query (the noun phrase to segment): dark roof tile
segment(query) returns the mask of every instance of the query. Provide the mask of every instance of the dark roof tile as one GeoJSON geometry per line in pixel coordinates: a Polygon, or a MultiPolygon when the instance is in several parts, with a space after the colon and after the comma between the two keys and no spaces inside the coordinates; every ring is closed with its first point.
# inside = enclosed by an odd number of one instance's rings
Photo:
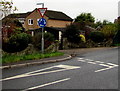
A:
{"type": "MultiPolygon", "coordinates": [[[[65,14],[65,13],[57,11],[47,10],[48,11],[44,14],[50,19],[61,20],[67,21],[71,21],[74,20],[65,14]]],[[[38,9],[36,9],[31,12],[23,13],[19,13],[11,14],[6,17],[10,18],[25,18],[29,15],[36,10],[38,9]]]]}
{"type": "Polygon", "coordinates": [[[45,14],[48,18],[49,16],[49,19],[61,20],[70,21],[74,20],[62,12],[57,11],[47,10],[46,14],[45,14]]]}
{"type": "Polygon", "coordinates": [[[28,12],[26,13],[19,13],[11,14],[6,17],[10,18],[25,18],[32,12],[28,12]]]}

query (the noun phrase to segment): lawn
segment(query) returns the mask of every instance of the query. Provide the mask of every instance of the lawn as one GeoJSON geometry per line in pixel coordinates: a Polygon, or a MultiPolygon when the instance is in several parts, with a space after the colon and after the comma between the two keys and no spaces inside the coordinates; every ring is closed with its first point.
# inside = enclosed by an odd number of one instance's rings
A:
{"type": "Polygon", "coordinates": [[[65,53],[58,52],[55,52],[51,53],[44,53],[46,54],[37,53],[25,55],[17,56],[19,55],[4,55],[2,58],[2,60],[0,60],[1,63],[11,63],[20,61],[31,60],[39,59],[52,57],[59,56],[65,55],[63,54],[65,53]]]}

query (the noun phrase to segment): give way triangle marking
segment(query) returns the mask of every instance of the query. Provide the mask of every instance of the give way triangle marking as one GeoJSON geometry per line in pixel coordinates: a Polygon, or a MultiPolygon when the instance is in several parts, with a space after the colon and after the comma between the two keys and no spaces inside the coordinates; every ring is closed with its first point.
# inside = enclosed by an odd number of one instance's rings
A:
{"type": "Polygon", "coordinates": [[[27,77],[39,75],[51,73],[60,72],[68,70],[77,69],[81,67],[77,66],[63,65],[62,64],[60,65],[52,66],[50,67],[38,70],[26,73],[14,76],[2,79],[0,79],[0,81],[3,81],[15,79],[27,77]],[[49,69],[56,68],[56,67],[59,68],[63,68],[61,69],[49,71],[44,71],[49,69]],[[40,72],[43,71],[45,72],[40,72]],[[36,72],[37,72],[37,73],[36,74],[36,72]]]}

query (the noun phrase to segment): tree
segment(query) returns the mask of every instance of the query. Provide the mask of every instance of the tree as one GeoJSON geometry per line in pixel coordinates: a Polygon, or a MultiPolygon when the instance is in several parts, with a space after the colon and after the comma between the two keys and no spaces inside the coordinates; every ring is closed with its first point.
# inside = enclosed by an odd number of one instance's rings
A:
{"type": "Polygon", "coordinates": [[[96,21],[93,27],[98,29],[102,27],[103,23],[101,21],[97,21],[97,23],[96,21]]]}
{"type": "Polygon", "coordinates": [[[0,6],[1,4],[0,10],[4,12],[4,16],[6,16],[10,14],[12,12],[16,11],[18,9],[15,7],[13,7],[13,2],[12,1],[10,2],[5,0],[1,0],[3,1],[0,1],[0,6]]]}
{"type": "Polygon", "coordinates": [[[107,40],[112,39],[113,39],[113,38],[118,30],[117,27],[117,25],[115,24],[107,24],[106,26],[105,24],[101,30],[102,33],[104,33],[105,37],[107,40]]]}
{"type": "Polygon", "coordinates": [[[120,17],[118,17],[118,22],[117,23],[118,27],[118,31],[115,35],[113,40],[113,44],[120,44],[120,17]]]}
{"type": "Polygon", "coordinates": [[[79,23],[81,25],[80,29],[83,30],[85,29],[83,28],[87,25],[89,25],[90,26],[94,24],[95,20],[95,18],[90,14],[92,13],[83,13],[81,14],[75,18],[75,22],[79,23]]]}
{"type": "Polygon", "coordinates": [[[2,27],[3,25],[2,32],[3,37],[2,35],[3,41],[9,38],[10,36],[11,38],[11,35],[18,33],[20,33],[24,31],[24,29],[22,25],[19,21],[20,20],[8,18],[6,18],[2,20],[2,27]]]}
{"type": "Polygon", "coordinates": [[[108,25],[113,24],[107,20],[103,20],[103,25],[108,25]]]}

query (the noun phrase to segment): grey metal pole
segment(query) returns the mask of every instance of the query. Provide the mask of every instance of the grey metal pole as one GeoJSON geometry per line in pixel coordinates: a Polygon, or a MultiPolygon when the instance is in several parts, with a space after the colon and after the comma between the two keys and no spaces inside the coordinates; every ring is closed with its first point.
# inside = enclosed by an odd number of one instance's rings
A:
{"type": "MultiPolygon", "coordinates": [[[[41,43],[41,50],[43,54],[44,52],[44,28],[42,28],[42,37],[41,41],[42,45],[41,43]]],[[[37,5],[42,5],[42,8],[44,8],[44,3],[37,3],[37,5]]]]}
{"type": "Polygon", "coordinates": [[[43,54],[44,52],[44,28],[42,28],[42,45],[41,48],[43,54]]]}

